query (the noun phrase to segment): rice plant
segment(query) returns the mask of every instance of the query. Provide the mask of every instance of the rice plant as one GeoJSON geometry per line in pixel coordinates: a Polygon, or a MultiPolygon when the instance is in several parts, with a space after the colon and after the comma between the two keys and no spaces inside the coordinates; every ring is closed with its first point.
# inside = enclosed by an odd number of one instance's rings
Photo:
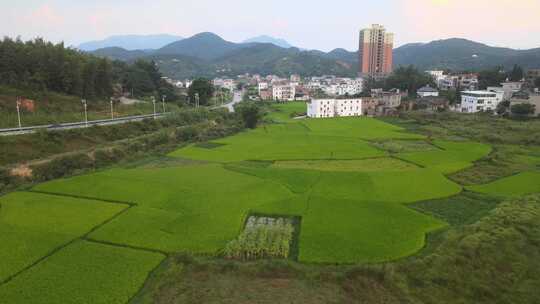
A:
{"type": "Polygon", "coordinates": [[[247,221],[245,228],[238,238],[228,243],[222,252],[226,258],[233,259],[250,260],[268,258],[288,258],[290,251],[290,247],[293,235],[294,228],[290,219],[250,216],[247,221]]]}

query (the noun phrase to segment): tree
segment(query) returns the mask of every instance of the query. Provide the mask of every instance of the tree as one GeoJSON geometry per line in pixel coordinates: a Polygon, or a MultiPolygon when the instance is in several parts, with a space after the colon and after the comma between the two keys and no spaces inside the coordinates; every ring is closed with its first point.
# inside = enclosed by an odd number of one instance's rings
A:
{"type": "Polygon", "coordinates": [[[244,123],[245,127],[253,129],[257,126],[259,121],[262,117],[260,107],[253,102],[242,102],[235,107],[235,109],[241,116],[244,123]]]}
{"type": "Polygon", "coordinates": [[[500,86],[501,82],[502,82],[506,79],[506,75],[502,72],[501,73],[502,68],[500,67],[496,67],[496,68],[488,70],[484,70],[479,72],[479,78],[478,76],[480,90],[481,89],[485,89],[490,86],[500,86]]]}
{"type": "Polygon", "coordinates": [[[527,116],[531,115],[535,113],[535,106],[534,104],[526,103],[520,103],[511,106],[511,112],[513,115],[520,116],[527,116]]]}
{"type": "Polygon", "coordinates": [[[208,79],[202,78],[194,80],[188,90],[188,95],[192,104],[194,104],[197,102],[196,98],[196,94],[198,94],[198,100],[200,105],[208,105],[213,94],[215,89],[212,83],[208,79]]]}
{"type": "Polygon", "coordinates": [[[97,96],[96,95],[95,85],[96,75],[96,65],[94,60],[89,60],[91,61],[87,62],[83,69],[82,75],[83,83],[83,97],[87,99],[92,99],[97,96]]]}
{"type": "Polygon", "coordinates": [[[408,91],[410,97],[415,97],[418,89],[424,86],[428,85],[435,86],[434,80],[431,76],[426,73],[421,72],[413,66],[411,65],[406,67],[401,66],[396,69],[386,80],[386,85],[385,85],[387,89],[397,88],[403,91],[408,91]]]}
{"type": "Polygon", "coordinates": [[[450,104],[455,104],[461,101],[461,95],[459,91],[451,89],[452,90],[445,91],[441,91],[440,93],[441,97],[446,97],[450,104]]]}
{"type": "Polygon", "coordinates": [[[508,109],[510,106],[510,101],[506,100],[501,102],[497,105],[496,113],[499,115],[503,115],[507,113],[508,109]]]}
{"type": "Polygon", "coordinates": [[[101,97],[108,97],[112,96],[113,91],[112,84],[112,68],[110,62],[106,59],[102,58],[104,59],[100,59],[97,65],[96,72],[95,86],[96,94],[101,97]]]}
{"type": "Polygon", "coordinates": [[[509,75],[509,79],[512,81],[521,81],[524,77],[524,72],[522,68],[516,64],[517,65],[514,65],[513,69],[509,75]]]}

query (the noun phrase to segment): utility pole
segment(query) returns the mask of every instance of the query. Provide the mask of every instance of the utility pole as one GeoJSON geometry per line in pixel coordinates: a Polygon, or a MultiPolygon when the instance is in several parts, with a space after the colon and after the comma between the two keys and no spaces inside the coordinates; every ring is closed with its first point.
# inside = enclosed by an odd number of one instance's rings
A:
{"type": "Polygon", "coordinates": [[[20,112],[20,106],[21,102],[19,97],[17,97],[16,105],[18,117],[18,123],[19,129],[22,129],[21,119],[20,112]]]}
{"type": "Polygon", "coordinates": [[[151,99],[153,104],[154,112],[154,121],[156,118],[156,101],[155,96],[152,96],[151,99]]]}
{"type": "Polygon", "coordinates": [[[86,99],[82,99],[81,101],[83,105],[84,109],[85,121],[85,125],[86,129],[88,127],[88,123],[87,108],[87,103],[86,99]]]}
{"type": "Polygon", "coordinates": [[[195,104],[197,109],[199,106],[200,99],[199,94],[200,93],[195,93],[195,104]]]}
{"type": "Polygon", "coordinates": [[[165,105],[165,101],[167,96],[165,94],[164,96],[163,94],[162,99],[163,113],[167,112],[166,111],[165,105]]]}
{"type": "Polygon", "coordinates": [[[110,97],[110,102],[111,116],[111,120],[114,120],[114,116],[113,101],[113,97],[110,97]]]}

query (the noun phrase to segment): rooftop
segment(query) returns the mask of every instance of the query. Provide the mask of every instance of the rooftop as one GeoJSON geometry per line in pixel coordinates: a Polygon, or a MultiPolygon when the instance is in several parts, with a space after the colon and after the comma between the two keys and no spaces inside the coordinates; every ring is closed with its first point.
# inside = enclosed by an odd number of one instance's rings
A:
{"type": "Polygon", "coordinates": [[[428,86],[423,87],[419,89],[418,88],[418,92],[438,92],[438,90],[428,85],[428,86]]]}

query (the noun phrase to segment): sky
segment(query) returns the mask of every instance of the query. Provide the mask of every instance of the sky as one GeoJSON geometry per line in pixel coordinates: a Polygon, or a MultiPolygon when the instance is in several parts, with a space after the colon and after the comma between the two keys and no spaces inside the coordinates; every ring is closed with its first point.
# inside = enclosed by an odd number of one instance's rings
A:
{"type": "Polygon", "coordinates": [[[99,40],[111,35],[128,34],[151,34],[166,33],[188,37],[200,32],[213,32],[230,41],[237,42],[263,34],[285,39],[294,45],[302,48],[328,51],[335,48],[358,49],[358,31],[375,23],[382,24],[391,32],[395,33],[395,45],[399,46],[407,43],[422,42],[455,37],[465,38],[491,45],[523,49],[540,47],[540,0],[334,0],[330,1],[300,0],[272,0],[266,1],[244,0],[95,0],[0,0],[0,36],[19,37],[25,40],[40,37],[56,42],[63,41],[68,45],[76,45],[91,40],[99,40]]]}

